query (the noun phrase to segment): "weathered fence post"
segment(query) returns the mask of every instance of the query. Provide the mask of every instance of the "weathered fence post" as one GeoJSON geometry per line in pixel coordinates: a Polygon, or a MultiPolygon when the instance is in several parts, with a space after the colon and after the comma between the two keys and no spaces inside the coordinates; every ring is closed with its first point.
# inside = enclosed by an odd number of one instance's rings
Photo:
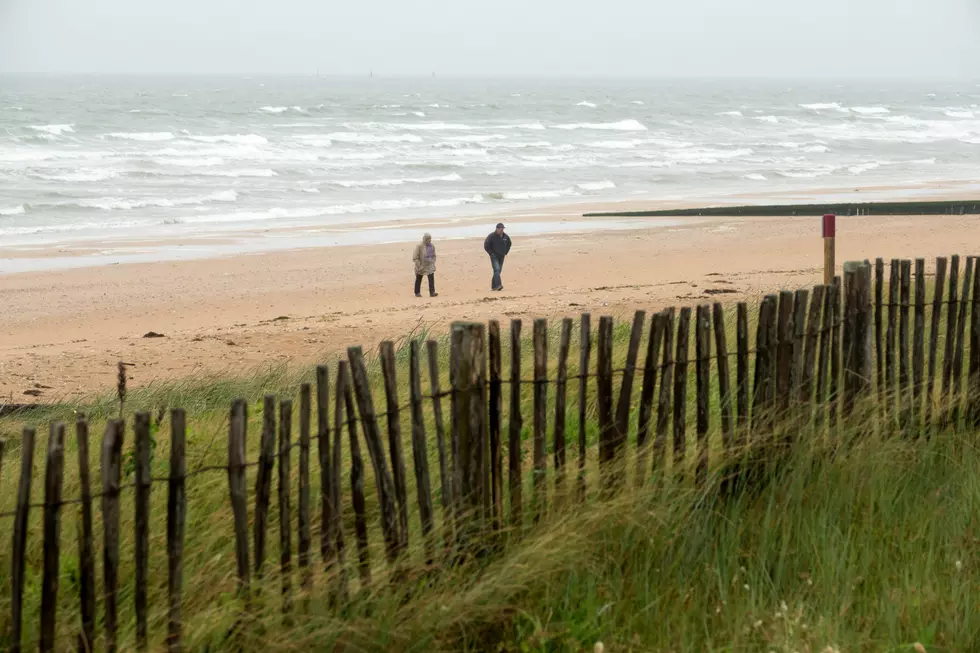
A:
{"type": "Polygon", "coordinates": [[[972,292],[972,304],[970,328],[970,350],[967,400],[968,404],[968,422],[975,427],[980,425],[980,258],[976,261],[972,292]]]}
{"type": "Polygon", "coordinates": [[[554,455],[556,498],[565,501],[566,456],[566,410],[568,367],[568,358],[573,324],[571,318],[564,318],[562,324],[559,345],[558,362],[556,386],[554,440],[554,455]]]}
{"type": "Polygon", "coordinates": [[[776,355],[775,400],[775,414],[777,422],[783,428],[789,410],[792,394],[794,338],[794,293],[790,291],[781,291],[779,296],[777,324],[776,328],[777,332],[775,347],[776,355]]]}
{"type": "MultiPolygon", "coordinates": [[[[106,635],[106,653],[114,653],[117,649],[118,611],[117,599],[119,556],[119,531],[120,513],[119,498],[121,483],[121,454],[123,442],[124,424],[121,420],[110,420],[106,427],[101,450],[102,510],[103,526],[103,595],[105,615],[104,624],[106,635]]],[[[30,444],[33,448],[33,437],[30,444]]]]}
{"type": "Polygon", "coordinates": [[[291,482],[291,451],[292,399],[281,399],[279,406],[280,413],[279,418],[278,484],[279,523],[280,545],[280,570],[282,586],[282,614],[288,614],[292,608],[292,561],[291,482]]]}
{"type": "Polygon", "coordinates": [[[136,643],[138,651],[148,650],[148,600],[147,587],[149,579],[149,533],[151,477],[150,413],[140,412],[135,415],[134,432],[135,462],[135,535],[134,539],[135,575],[134,595],[136,620],[136,643]]]}
{"type": "Polygon", "coordinates": [[[964,360],[965,334],[969,290],[971,281],[974,274],[974,257],[967,257],[963,282],[963,288],[959,304],[959,314],[957,318],[957,326],[952,375],[951,412],[950,418],[955,429],[959,427],[960,410],[963,399],[963,385],[962,381],[964,360]]]}
{"type": "Polygon", "coordinates": [[[257,578],[261,578],[266,555],[267,528],[276,445],[276,401],[274,396],[266,394],[263,400],[263,424],[260,445],[260,450],[256,480],[254,521],[253,526],[254,554],[254,573],[257,578]]]}
{"type": "Polygon", "coordinates": [[[727,454],[732,451],[734,444],[733,398],[731,390],[729,367],[729,356],[724,315],[724,307],[720,302],[715,302],[712,307],[713,325],[717,356],[719,400],[721,424],[723,445],[727,454]]]}
{"type": "Polygon", "coordinates": [[[925,260],[919,257],[915,262],[915,300],[912,359],[912,392],[913,418],[916,432],[921,425],[922,405],[922,396],[924,388],[925,372],[925,307],[926,297],[925,274],[925,260]]]}
{"type": "Polygon", "coordinates": [[[910,378],[909,367],[909,320],[910,314],[911,264],[910,260],[901,260],[900,265],[900,306],[899,329],[899,407],[901,415],[900,421],[903,428],[907,426],[910,420],[912,407],[909,382],[910,378]]]}
{"type": "Polygon", "coordinates": [[[737,306],[736,319],[736,348],[737,356],[736,360],[737,404],[737,415],[736,442],[743,445],[748,438],[749,415],[749,392],[750,388],[749,373],[749,343],[748,306],[746,302],[739,302],[737,306]]]}
{"type": "Polygon", "coordinates": [[[896,402],[896,394],[895,390],[897,377],[896,350],[897,326],[899,307],[900,264],[898,259],[892,259],[890,263],[890,269],[888,293],[888,307],[885,352],[885,386],[883,390],[883,399],[884,403],[883,412],[887,419],[894,421],[896,402]]]}
{"type": "Polygon", "coordinates": [[[380,358],[386,398],[386,416],[389,450],[397,505],[399,553],[403,554],[407,549],[409,543],[408,520],[407,473],[402,442],[400,418],[400,408],[398,400],[394,344],[390,341],[384,341],[380,347],[380,358]]]}
{"type": "Polygon", "coordinates": [[[617,455],[622,456],[625,450],[628,435],[629,417],[632,406],[632,391],[639,349],[642,338],[645,320],[645,311],[636,311],[633,319],[625,364],[615,417],[615,435],[617,455]]]}
{"type": "Polygon", "coordinates": [[[31,483],[33,476],[33,462],[36,436],[34,428],[25,426],[21,443],[21,466],[12,539],[11,578],[11,651],[19,653],[22,649],[23,605],[23,592],[25,581],[25,564],[28,520],[30,508],[31,483]]]}
{"type": "Polygon", "coordinates": [[[489,427],[490,449],[490,479],[493,529],[499,530],[503,513],[502,449],[501,424],[503,402],[502,397],[502,352],[500,326],[498,320],[491,320],[488,325],[489,370],[490,377],[489,392],[489,427]]]}
{"type": "Polygon", "coordinates": [[[336,481],[332,473],[331,439],[329,425],[329,404],[330,400],[329,383],[329,368],[325,365],[317,365],[316,371],[317,427],[317,440],[321,503],[320,525],[321,535],[321,560],[327,570],[333,564],[336,553],[335,537],[331,525],[338,509],[333,500],[333,486],[336,481]]]}
{"type": "Polygon", "coordinates": [[[310,569],[310,550],[311,546],[310,523],[310,469],[311,389],[310,384],[302,383],[300,390],[300,403],[298,505],[297,541],[298,565],[300,576],[300,585],[304,595],[304,599],[308,601],[312,588],[313,578],[310,569]]]}
{"type": "Polygon", "coordinates": [[[421,387],[419,352],[419,342],[413,339],[410,344],[410,398],[412,422],[412,433],[413,457],[416,480],[417,497],[427,564],[432,564],[434,560],[434,545],[432,540],[433,522],[433,511],[424,418],[421,387]]]}
{"type": "Polygon", "coordinates": [[[447,454],[441,397],[438,360],[438,345],[436,341],[431,340],[426,342],[433,410],[433,417],[435,428],[439,463],[441,504],[443,511],[443,528],[444,544],[447,550],[453,546],[453,528],[452,509],[453,505],[452,482],[447,454]]]}
{"type": "Polygon", "coordinates": [[[49,438],[45,476],[44,514],[43,535],[43,567],[41,613],[40,652],[47,653],[54,651],[58,592],[60,571],[60,549],[62,493],[64,472],[64,450],[65,424],[58,422],[51,425],[49,438]]]}
{"type": "Polygon", "coordinates": [[[386,548],[387,559],[390,565],[394,565],[400,552],[400,537],[395,504],[393,479],[388,467],[374,406],[372,394],[361,347],[349,347],[348,352],[352,380],[363,431],[374,471],[381,509],[382,527],[386,548]]]}
{"type": "Polygon", "coordinates": [[[674,377],[673,434],[673,471],[675,478],[681,479],[685,474],[684,468],[686,461],[686,419],[688,378],[687,373],[688,366],[691,307],[683,307],[680,311],[675,359],[676,370],[674,377]]]}
{"type": "Polygon", "coordinates": [[[580,500],[584,500],[586,491],[585,471],[587,459],[586,452],[587,430],[587,412],[588,384],[591,348],[591,315],[585,312],[580,319],[579,385],[578,410],[578,439],[579,451],[578,466],[579,470],[578,479],[578,496],[580,500]]]}
{"type": "Polygon", "coordinates": [[[182,649],[182,624],[181,597],[183,581],[183,556],[186,516],[186,497],[185,488],[186,466],[186,417],[184,409],[172,409],[171,414],[171,445],[168,490],[167,543],[168,561],[168,596],[169,600],[168,621],[168,653],[179,653],[182,649]]]}
{"type": "Polygon", "coordinates": [[[459,451],[462,509],[461,531],[457,536],[463,547],[471,547],[477,543],[475,538],[482,529],[486,506],[483,499],[486,456],[484,450],[487,446],[485,408],[486,404],[485,373],[484,328],[483,324],[455,323],[452,327],[455,336],[458,340],[458,356],[456,372],[452,381],[456,405],[453,415],[456,430],[459,434],[459,451]]]}
{"type": "Polygon", "coordinates": [[[246,604],[250,604],[250,578],[248,537],[247,533],[248,523],[246,496],[246,458],[245,449],[247,426],[247,408],[244,400],[234,400],[231,410],[228,447],[228,471],[229,489],[234,517],[234,523],[239,595],[245,600],[246,604]]]}
{"type": "Polygon", "coordinates": [[[612,363],[613,339],[613,319],[603,315],[600,319],[597,344],[597,399],[599,434],[599,461],[601,489],[605,494],[613,490],[616,484],[611,464],[615,456],[613,431],[615,427],[612,407],[613,401],[613,367],[612,363]]]}
{"type": "Polygon", "coordinates": [[[547,366],[548,361],[547,320],[535,318],[533,328],[534,367],[533,421],[534,436],[533,463],[534,516],[537,522],[547,509],[547,457],[546,453],[547,439],[547,401],[548,389],[547,366]]]}
{"type": "Polygon", "coordinates": [[[663,361],[657,411],[657,428],[653,448],[652,471],[663,470],[664,465],[667,436],[670,423],[670,400],[673,387],[672,381],[674,364],[673,360],[674,322],[675,308],[668,308],[664,313],[663,361]]]}
{"type": "Polygon", "coordinates": [[[775,343],[772,337],[775,323],[777,299],[776,295],[768,295],[761,301],[756,336],[756,359],[754,373],[754,383],[751,429],[756,437],[763,431],[768,431],[772,422],[772,409],[771,398],[774,394],[774,383],[773,372],[775,360],[775,343]]]}
{"type": "Polygon", "coordinates": [[[637,445],[636,482],[637,487],[642,487],[645,482],[646,467],[649,459],[649,449],[648,436],[651,430],[653,419],[653,400],[657,381],[658,361],[664,329],[665,316],[662,312],[653,315],[644,368],[637,427],[637,445]]]}
{"type": "Polygon", "coordinates": [[[511,320],[510,330],[511,344],[509,425],[508,458],[509,480],[509,489],[512,523],[519,528],[522,524],[523,514],[522,485],[523,481],[522,462],[522,432],[523,422],[521,414],[521,335],[522,323],[520,319],[511,320]]]}
{"type": "Polygon", "coordinates": [[[878,396],[879,410],[882,418],[886,414],[885,410],[886,404],[884,399],[886,386],[884,366],[885,358],[883,334],[883,303],[884,281],[884,258],[876,258],[875,263],[875,281],[874,285],[875,311],[874,315],[875,325],[876,367],[877,374],[876,379],[876,384],[878,396]]]}
{"type": "Polygon", "coordinates": [[[81,496],[79,542],[79,556],[80,576],[79,580],[82,629],[78,641],[78,650],[86,653],[93,650],[95,639],[95,621],[96,617],[94,532],[93,523],[88,423],[83,416],[79,415],[76,420],[76,433],[78,449],[79,473],[81,496]]]}
{"type": "Polygon", "coordinates": [[[936,261],[933,307],[931,320],[928,367],[928,375],[925,394],[925,406],[924,425],[927,433],[931,432],[932,426],[932,418],[934,407],[934,392],[936,375],[937,357],[939,333],[941,322],[947,265],[947,260],[940,256],[936,261]]]}
{"type": "Polygon", "coordinates": [[[955,353],[958,313],[958,294],[960,257],[954,254],[950,260],[950,265],[946,335],[944,346],[944,355],[942,371],[941,402],[941,414],[940,419],[943,426],[947,425],[950,417],[950,405],[952,397],[952,381],[955,353]]]}
{"type": "Polygon", "coordinates": [[[856,262],[847,262],[845,266],[845,289],[846,293],[845,316],[845,341],[849,343],[845,348],[844,369],[844,396],[843,413],[850,418],[857,401],[871,389],[872,369],[872,334],[871,285],[869,265],[856,262]]]}
{"type": "MultiPolygon", "coordinates": [[[[351,455],[351,468],[350,479],[354,512],[355,537],[357,541],[359,578],[362,591],[372,584],[372,579],[366,515],[365,484],[364,464],[358,439],[356,413],[347,361],[338,361],[337,380],[335,386],[335,437],[339,437],[346,421],[348,439],[351,455]],[[342,419],[346,412],[346,420],[342,419]]],[[[342,520],[338,515],[338,532],[343,533],[342,520]]]]}
{"type": "Polygon", "coordinates": [[[841,364],[842,353],[841,348],[841,336],[843,323],[841,306],[842,298],[842,285],[840,277],[835,277],[833,286],[832,299],[832,324],[829,396],[829,427],[832,434],[836,435],[839,423],[840,403],[841,364]]]}
{"type": "Polygon", "coordinates": [[[710,398],[711,318],[710,307],[706,305],[697,306],[695,331],[696,349],[697,436],[698,440],[698,451],[695,478],[697,487],[702,487],[706,484],[709,461],[709,442],[708,438],[710,398]]]}

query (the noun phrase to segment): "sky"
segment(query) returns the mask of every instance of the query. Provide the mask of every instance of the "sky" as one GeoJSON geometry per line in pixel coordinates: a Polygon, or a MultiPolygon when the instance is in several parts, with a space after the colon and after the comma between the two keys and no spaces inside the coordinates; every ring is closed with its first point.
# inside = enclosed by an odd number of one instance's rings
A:
{"type": "Polygon", "coordinates": [[[205,74],[285,74],[362,75],[373,69],[376,75],[507,76],[581,76],[749,78],[850,78],[980,79],[980,0],[603,0],[344,0],[169,0],[163,3],[134,0],[0,0],[0,73],[205,74]]]}

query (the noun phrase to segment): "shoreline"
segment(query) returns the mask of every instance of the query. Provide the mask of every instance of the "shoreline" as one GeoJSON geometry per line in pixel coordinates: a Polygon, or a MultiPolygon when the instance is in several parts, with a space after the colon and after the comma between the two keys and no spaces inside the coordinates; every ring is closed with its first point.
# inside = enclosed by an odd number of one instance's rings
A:
{"type": "MultiPolygon", "coordinates": [[[[351,345],[375,346],[384,339],[396,340],[420,328],[442,333],[451,321],[573,316],[585,312],[623,317],[640,308],[650,313],[669,306],[751,299],[776,290],[810,286],[821,281],[823,254],[818,221],[812,218],[705,218],[668,227],[529,236],[515,222],[509,230],[515,244],[504,270],[504,293],[489,292],[490,268],[481,247],[486,224],[479,238],[437,241],[437,298],[414,298],[411,243],[281,251],[247,256],[93,267],[0,276],[0,402],[25,403],[84,397],[114,388],[116,362],[131,363],[132,386],[212,374],[235,374],[279,363],[306,364],[333,359],[351,345]],[[143,338],[150,331],[164,334],[164,338],[143,338]]],[[[974,216],[863,216],[838,219],[837,260],[947,256],[980,241],[980,221],[974,216]]]]}
{"type": "Polygon", "coordinates": [[[88,237],[31,244],[0,245],[0,276],[117,265],[206,260],[288,251],[342,247],[355,247],[414,242],[422,230],[443,241],[477,237],[486,226],[500,221],[519,226],[525,235],[583,234],[605,230],[625,231],[655,227],[676,227],[679,220],[691,221],[691,217],[674,216],[671,220],[646,213],[690,210],[718,198],[711,206],[722,207],[759,204],[783,199],[787,203],[866,202],[902,198],[908,201],[963,200],[980,196],[980,182],[969,180],[950,180],[943,182],[910,182],[905,184],[869,186],[849,189],[833,187],[719,195],[708,194],[701,201],[669,199],[651,200],[632,198],[553,203],[530,202],[525,205],[482,211],[473,210],[452,214],[399,218],[353,214],[328,224],[282,226],[270,224],[235,230],[233,224],[223,230],[209,229],[180,236],[146,236],[88,237]]]}

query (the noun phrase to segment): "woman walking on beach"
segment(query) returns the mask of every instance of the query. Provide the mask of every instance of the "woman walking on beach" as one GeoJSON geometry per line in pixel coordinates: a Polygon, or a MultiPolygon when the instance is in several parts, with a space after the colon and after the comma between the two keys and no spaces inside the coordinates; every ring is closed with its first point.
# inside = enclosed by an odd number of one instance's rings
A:
{"type": "Polygon", "coordinates": [[[434,280],[436,257],[435,247],[432,243],[432,239],[430,233],[425,233],[422,238],[422,242],[416,246],[413,257],[415,268],[416,279],[414,288],[416,297],[421,297],[421,287],[423,276],[427,276],[430,297],[434,297],[438,296],[435,290],[435,284],[434,280]]]}

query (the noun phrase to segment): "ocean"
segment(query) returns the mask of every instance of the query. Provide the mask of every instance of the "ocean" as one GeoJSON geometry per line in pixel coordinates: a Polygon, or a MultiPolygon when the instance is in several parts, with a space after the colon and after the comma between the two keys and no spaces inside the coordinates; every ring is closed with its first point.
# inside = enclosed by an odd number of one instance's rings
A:
{"type": "Polygon", "coordinates": [[[210,78],[0,77],[0,248],[25,250],[82,245],[106,249],[114,243],[164,241],[253,243],[252,249],[305,246],[315,234],[345,233],[382,240],[403,237],[372,226],[416,218],[449,224],[463,216],[527,212],[552,204],[664,201],[713,203],[730,196],[907,185],[977,178],[975,158],[980,148],[980,86],[966,83],[793,84],[774,82],[509,80],[266,78],[210,78]]]}

